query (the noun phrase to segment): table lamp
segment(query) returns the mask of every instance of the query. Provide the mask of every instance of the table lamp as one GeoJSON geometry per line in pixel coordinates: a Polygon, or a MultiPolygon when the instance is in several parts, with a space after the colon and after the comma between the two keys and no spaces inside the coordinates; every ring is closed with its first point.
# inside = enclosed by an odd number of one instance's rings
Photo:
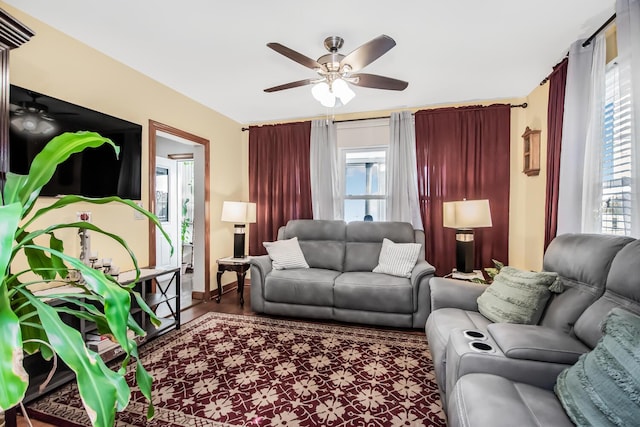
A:
{"type": "Polygon", "coordinates": [[[474,267],[474,228],[485,227],[491,227],[492,225],[489,203],[488,199],[476,200],[468,200],[464,199],[461,201],[443,202],[443,227],[456,228],[456,271],[463,273],[473,273],[474,267]]]}
{"type": "Polygon", "coordinates": [[[245,258],[245,223],[256,223],[256,204],[249,202],[224,201],[222,212],[221,221],[234,223],[234,245],[233,258],[245,258]]]}

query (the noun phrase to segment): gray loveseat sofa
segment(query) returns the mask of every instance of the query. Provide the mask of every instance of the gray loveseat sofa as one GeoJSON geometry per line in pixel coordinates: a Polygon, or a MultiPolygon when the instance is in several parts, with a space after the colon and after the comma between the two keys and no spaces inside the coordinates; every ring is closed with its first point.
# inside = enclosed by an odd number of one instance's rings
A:
{"type": "Polygon", "coordinates": [[[424,260],[424,231],[413,229],[410,223],[396,222],[353,222],[317,220],[292,220],[279,229],[278,240],[297,238],[305,258],[310,268],[275,270],[268,255],[251,257],[251,306],[255,312],[277,315],[334,320],[366,324],[413,328],[423,328],[431,310],[430,301],[429,282],[435,271],[434,267],[424,260]],[[371,272],[377,265],[384,237],[396,243],[419,243],[423,245],[410,278],[371,272]]]}
{"type": "Polygon", "coordinates": [[[559,236],[549,245],[544,258],[544,270],[557,272],[566,288],[564,292],[552,297],[538,325],[492,323],[477,312],[476,298],[484,289],[473,284],[434,279],[431,284],[433,312],[427,323],[426,330],[436,369],[436,377],[446,406],[450,426],[573,426],[553,390],[559,373],[576,362],[580,356],[595,347],[602,335],[601,324],[612,308],[617,307],[640,315],[640,241],[629,238],[600,235],[570,234],[559,236]],[[472,348],[474,343],[479,343],[478,347],[472,348]]]}

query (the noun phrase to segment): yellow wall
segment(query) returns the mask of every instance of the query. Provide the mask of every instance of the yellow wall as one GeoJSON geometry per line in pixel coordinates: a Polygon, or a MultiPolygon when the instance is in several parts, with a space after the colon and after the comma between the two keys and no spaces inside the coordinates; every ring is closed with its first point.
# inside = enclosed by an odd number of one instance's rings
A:
{"type": "MultiPolygon", "coordinates": [[[[0,1],[0,6],[35,31],[36,35],[26,44],[10,53],[10,77],[11,83],[143,125],[143,175],[142,189],[144,206],[148,208],[148,121],[151,119],[208,139],[211,145],[210,167],[211,173],[211,206],[210,215],[211,277],[215,278],[215,259],[229,254],[233,239],[233,225],[219,222],[223,200],[246,200],[248,187],[247,168],[248,149],[242,135],[240,124],[186,97],[0,1]]],[[[125,238],[136,254],[142,266],[148,262],[148,222],[134,219],[133,210],[118,206],[77,206],[51,215],[46,223],[73,221],[78,210],[92,210],[94,223],[125,238]]],[[[114,263],[125,269],[133,267],[115,244],[93,233],[92,250],[98,250],[100,257],[112,257],[114,263]]],[[[79,255],[79,240],[73,231],[63,236],[68,254],[79,255]]],[[[43,198],[42,202],[48,203],[53,199],[43,198]]],[[[171,61],[170,52],[166,60],[171,61]]]]}
{"type": "Polygon", "coordinates": [[[510,250],[509,257],[511,265],[524,269],[541,270],[544,247],[544,233],[545,217],[547,130],[547,115],[548,93],[549,83],[534,89],[525,100],[528,104],[528,108],[513,112],[511,126],[511,153],[510,218],[510,229],[509,236],[510,250]],[[540,173],[536,176],[528,176],[523,173],[523,141],[522,136],[527,126],[533,130],[541,130],[540,165],[540,173]]]}

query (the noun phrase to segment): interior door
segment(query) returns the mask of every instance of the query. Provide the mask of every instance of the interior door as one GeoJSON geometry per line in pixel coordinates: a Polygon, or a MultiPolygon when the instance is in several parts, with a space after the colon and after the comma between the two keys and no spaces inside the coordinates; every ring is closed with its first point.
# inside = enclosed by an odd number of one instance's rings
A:
{"type": "Polygon", "coordinates": [[[173,254],[171,254],[171,247],[164,237],[162,233],[156,232],[156,266],[171,267],[179,266],[180,254],[178,206],[179,202],[177,174],[177,161],[161,157],[156,157],[155,187],[156,193],[156,213],[163,228],[170,237],[174,250],[173,254]]]}

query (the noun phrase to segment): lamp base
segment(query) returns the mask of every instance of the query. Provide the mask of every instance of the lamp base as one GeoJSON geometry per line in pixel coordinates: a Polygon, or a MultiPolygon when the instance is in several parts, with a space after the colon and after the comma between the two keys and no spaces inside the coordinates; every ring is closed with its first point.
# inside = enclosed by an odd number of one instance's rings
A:
{"type": "Polygon", "coordinates": [[[463,273],[472,273],[474,269],[474,233],[472,229],[456,229],[456,271],[463,273]]]}
{"type": "Polygon", "coordinates": [[[234,226],[235,230],[234,235],[234,245],[233,258],[246,258],[245,249],[245,224],[235,224],[234,226]]]}

